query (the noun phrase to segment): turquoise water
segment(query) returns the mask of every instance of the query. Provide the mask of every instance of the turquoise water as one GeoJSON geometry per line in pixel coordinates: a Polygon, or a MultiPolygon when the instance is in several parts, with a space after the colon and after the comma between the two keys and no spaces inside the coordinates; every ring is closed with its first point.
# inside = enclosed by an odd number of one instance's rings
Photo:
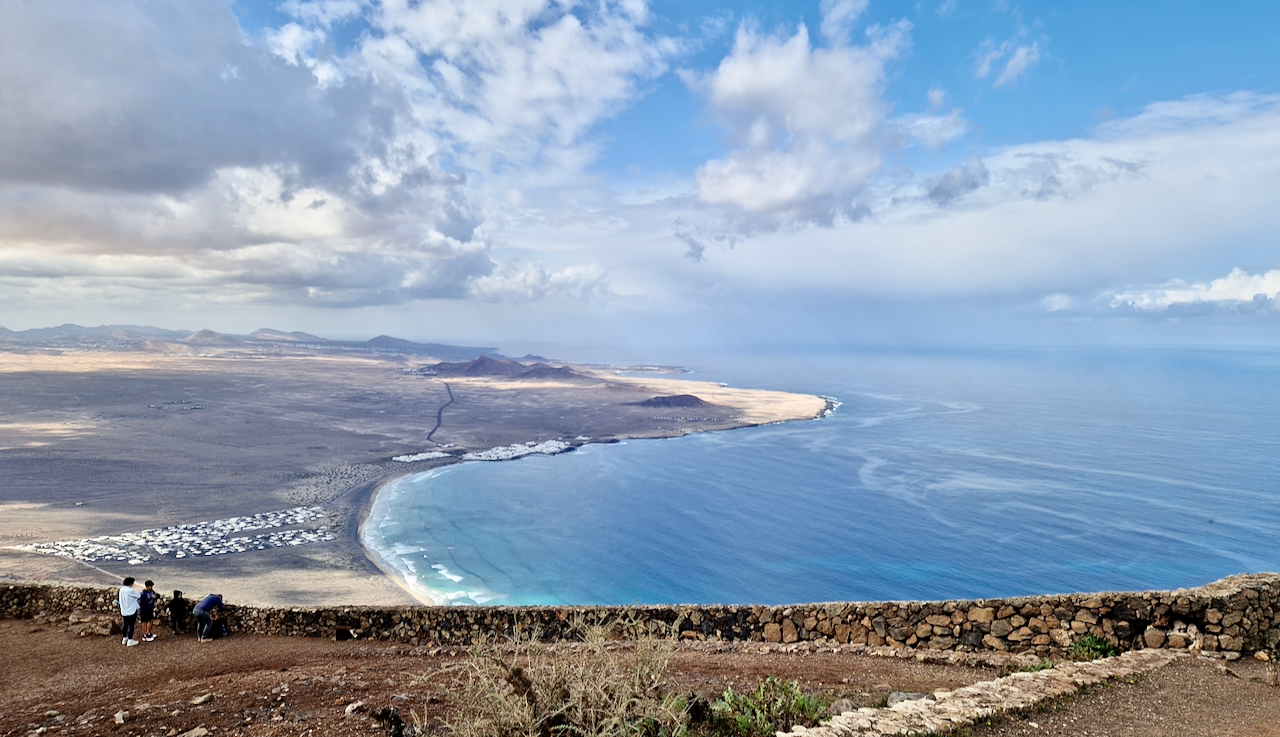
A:
{"type": "Polygon", "coordinates": [[[1280,568],[1280,354],[1250,352],[1038,353],[865,353],[790,358],[742,357],[700,365],[690,378],[834,396],[842,405],[827,419],[657,440],[595,445],[555,457],[533,456],[510,462],[464,464],[398,481],[380,494],[366,527],[366,541],[434,598],[464,604],[776,603],[835,600],[929,599],[1192,586],[1238,572],[1280,568]]]}

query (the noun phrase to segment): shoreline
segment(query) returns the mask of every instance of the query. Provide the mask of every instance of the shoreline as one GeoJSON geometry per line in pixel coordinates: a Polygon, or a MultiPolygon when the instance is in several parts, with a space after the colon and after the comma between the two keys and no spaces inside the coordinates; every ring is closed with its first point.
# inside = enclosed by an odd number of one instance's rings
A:
{"type": "Polygon", "coordinates": [[[425,593],[415,589],[401,571],[382,556],[376,548],[366,543],[367,526],[371,512],[379,496],[387,486],[416,475],[456,464],[457,460],[432,468],[400,475],[381,481],[367,496],[358,515],[358,520],[355,528],[356,542],[364,553],[367,560],[383,574],[389,581],[406,594],[424,606],[433,607],[448,606],[447,602],[443,603],[438,602],[425,593]]]}
{"type": "MultiPolygon", "coordinates": [[[[433,607],[450,607],[448,600],[439,601],[431,596],[432,589],[420,583],[416,585],[410,581],[406,573],[388,559],[375,547],[366,542],[369,531],[368,525],[372,511],[380,496],[389,485],[415,476],[462,463],[518,461],[525,456],[503,459],[483,460],[468,460],[460,455],[429,459],[439,463],[426,468],[413,470],[388,478],[379,479],[371,490],[364,493],[354,527],[355,542],[363,552],[368,562],[399,589],[424,606],[433,607]]],[[[662,440],[679,438],[706,432],[718,432],[798,421],[815,421],[830,417],[842,403],[833,397],[813,395],[795,395],[799,397],[811,397],[822,400],[823,405],[821,410],[809,416],[777,419],[740,425],[736,427],[712,429],[678,434],[633,438],[626,440],[662,440]]],[[[611,445],[620,442],[624,438],[611,438],[575,443],[565,450],[548,455],[558,455],[565,452],[570,452],[587,445],[611,445]]],[[[734,390],[739,391],[762,391],[758,390],[734,390]]]]}

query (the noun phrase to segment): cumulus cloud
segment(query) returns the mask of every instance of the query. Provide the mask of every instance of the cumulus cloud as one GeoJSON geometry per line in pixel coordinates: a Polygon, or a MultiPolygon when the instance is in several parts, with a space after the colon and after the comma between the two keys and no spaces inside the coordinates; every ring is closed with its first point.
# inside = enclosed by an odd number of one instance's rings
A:
{"type": "Polygon", "coordinates": [[[582,302],[611,295],[605,271],[597,264],[572,266],[559,271],[551,271],[538,262],[520,267],[511,264],[500,272],[475,280],[471,286],[471,296],[484,301],[496,302],[511,301],[534,301],[548,299],[568,300],[582,302]]]}
{"type": "MultiPolygon", "coordinates": [[[[1008,298],[1023,304],[1048,294],[1093,295],[1078,302],[1092,305],[1109,284],[1132,282],[1135,274],[1159,273],[1178,263],[1195,269],[1218,268],[1222,260],[1259,264],[1274,258],[1274,236],[1280,222],[1271,194],[1280,186],[1280,97],[1240,93],[1222,96],[1198,96],[1153,105],[1134,117],[1105,123],[1087,137],[1031,143],[999,149],[934,176],[880,180],[867,189],[868,216],[832,227],[756,233],[727,258],[707,259],[699,266],[709,283],[734,284],[748,294],[782,285],[809,294],[854,294],[895,299],[1008,298]]],[[[1065,310],[1069,301],[1057,298],[1048,304],[1065,310]]]]}
{"type": "Polygon", "coordinates": [[[221,299],[331,305],[390,304],[425,298],[509,298],[598,293],[592,270],[507,274],[494,259],[483,225],[495,221],[493,192],[578,176],[597,153],[588,129],[638,96],[640,83],[661,72],[680,44],[646,32],[647,4],[636,0],[580,5],[549,0],[427,1],[289,0],[280,6],[294,20],[263,32],[261,43],[248,42],[229,6],[220,0],[200,0],[165,6],[130,0],[104,7],[52,0],[0,6],[0,206],[0,275],[47,279],[44,288],[134,290],[215,289],[221,299]],[[366,28],[340,55],[333,50],[337,31],[354,21],[366,28]]]}
{"type": "Polygon", "coordinates": [[[909,23],[868,29],[863,46],[845,43],[845,33],[862,4],[851,2],[829,2],[822,5],[827,46],[814,46],[804,24],[790,34],[767,34],[748,22],[739,27],[731,53],[709,75],[684,74],[687,85],[707,98],[707,112],[726,129],[733,151],[700,167],[695,176],[700,202],[727,207],[745,229],[764,228],[807,222],[830,224],[851,210],[854,197],[880,164],[878,135],[888,109],[881,98],[886,63],[907,48],[909,23]]]}
{"type": "Polygon", "coordinates": [[[1252,274],[1235,267],[1228,275],[1210,281],[1189,284],[1181,280],[1174,280],[1158,287],[1125,290],[1114,295],[1110,302],[1111,307],[1127,306],[1142,311],[1164,311],[1181,306],[1210,306],[1220,308],[1238,309],[1244,307],[1246,311],[1273,305],[1280,290],[1280,270],[1271,270],[1264,273],[1252,274]]]}

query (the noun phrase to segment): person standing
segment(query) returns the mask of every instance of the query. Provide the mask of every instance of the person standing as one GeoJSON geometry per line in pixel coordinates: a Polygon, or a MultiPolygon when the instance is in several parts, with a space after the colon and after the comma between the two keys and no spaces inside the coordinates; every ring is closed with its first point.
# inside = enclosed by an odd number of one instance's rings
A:
{"type": "Polygon", "coordinates": [[[186,619],[190,611],[190,602],[183,597],[183,592],[179,590],[174,590],[173,597],[166,606],[168,613],[172,632],[175,636],[185,634],[185,629],[186,619]]]}
{"type": "Polygon", "coordinates": [[[127,576],[123,581],[118,595],[119,605],[123,621],[122,630],[123,638],[121,643],[129,647],[138,645],[139,641],[134,638],[135,625],[139,608],[140,592],[134,588],[135,579],[127,576]]]}
{"type": "Polygon", "coordinates": [[[155,641],[156,637],[152,630],[154,624],[156,605],[160,596],[154,589],[154,581],[148,580],[144,582],[145,589],[139,593],[139,605],[138,618],[142,626],[142,633],[141,640],[145,642],[155,641]]]}
{"type": "Polygon", "coordinates": [[[215,616],[220,616],[225,609],[222,596],[218,594],[209,594],[196,604],[193,614],[197,622],[197,638],[199,642],[207,642],[212,641],[213,637],[212,627],[215,616]]]}

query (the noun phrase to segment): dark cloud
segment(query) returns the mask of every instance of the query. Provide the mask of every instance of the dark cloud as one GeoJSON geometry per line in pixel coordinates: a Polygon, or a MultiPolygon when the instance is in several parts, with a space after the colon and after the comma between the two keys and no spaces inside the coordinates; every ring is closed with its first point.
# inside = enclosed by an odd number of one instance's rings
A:
{"type": "Polygon", "coordinates": [[[397,105],[395,98],[357,78],[322,90],[307,67],[289,64],[263,49],[246,43],[228,3],[211,0],[145,3],[88,3],[48,0],[40,3],[0,3],[0,182],[90,189],[177,193],[205,183],[214,171],[222,167],[278,165],[296,179],[331,182],[352,170],[369,135],[378,127],[379,108],[397,105]]]}
{"type": "Polygon", "coordinates": [[[927,191],[927,197],[937,205],[944,206],[969,193],[987,184],[990,180],[990,174],[979,157],[975,154],[969,161],[959,165],[946,172],[930,185],[927,191]]]}

